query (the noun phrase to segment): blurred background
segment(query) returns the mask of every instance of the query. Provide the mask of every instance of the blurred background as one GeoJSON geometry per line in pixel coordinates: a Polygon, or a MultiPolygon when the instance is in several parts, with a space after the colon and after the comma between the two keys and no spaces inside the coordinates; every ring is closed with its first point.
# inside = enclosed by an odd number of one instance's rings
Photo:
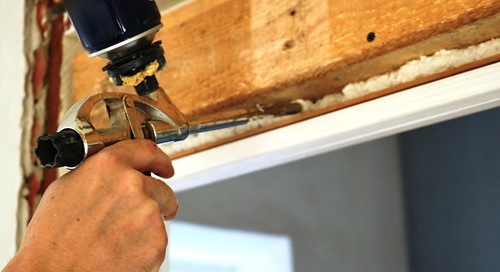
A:
{"type": "MultiPolygon", "coordinates": [[[[229,235],[236,230],[249,234],[272,235],[278,245],[284,242],[278,238],[289,238],[290,254],[282,249],[282,254],[274,255],[274,263],[261,262],[259,271],[408,271],[416,272],[449,271],[497,271],[500,261],[500,107],[483,112],[390,137],[347,148],[311,158],[180,193],[180,211],[172,226],[170,248],[173,271],[253,271],[230,255],[236,251],[252,246],[252,238],[247,244],[235,238],[212,241],[210,231],[205,232],[203,227],[210,226],[229,235]],[[203,270],[182,270],[187,260],[174,254],[187,243],[196,251],[195,241],[188,241],[191,234],[193,240],[204,240],[203,235],[212,242],[213,247],[227,247],[215,255],[226,253],[228,257],[221,261],[216,258],[209,260],[193,258],[190,262],[205,266],[203,270]],[[198,232],[193,230],[183,238],[175,234],[182,233],[185,222],[201,227],[198,232]],[[267,269],[281,264],[282,270],[267,269]]],[[[260,249],[255,252],[248,251],[247,262],[257,262],[259,253],[264,253],[273,245],[262,241],[260,249]]]]}

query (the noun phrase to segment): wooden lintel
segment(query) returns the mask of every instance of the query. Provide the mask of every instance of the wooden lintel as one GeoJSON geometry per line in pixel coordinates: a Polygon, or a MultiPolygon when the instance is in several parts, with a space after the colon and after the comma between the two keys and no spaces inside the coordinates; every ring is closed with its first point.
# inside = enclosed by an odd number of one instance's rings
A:
{"type": "MultiPolygon", "coordinates": [[[[163,15],[164,27],[157,37],[163,41],[169,65],[159,76],[160,85],[166,89],[173,102],[187,115],[207,113],[233,108],[253,108],[257,104],[266,104],[302,98],[316,99],[328,94],[339,92],[346,84],[366,79],[372,76],[390,71],[408,61],[423,55],[429,55],[441,49],[461,48],[500,36],[500,0],[424,0],[420,1],[408,0],[252,0],[197,0],[182,6],[163,15]]],[[[84,52],[74,59],[73,93],[75,99],[92,94],[111,90],[116,91],[101,71],[106,62],[98,59],[89,59],[84,52]]],[[[131,91],[119,87],[119,91],[131,91]]]]}

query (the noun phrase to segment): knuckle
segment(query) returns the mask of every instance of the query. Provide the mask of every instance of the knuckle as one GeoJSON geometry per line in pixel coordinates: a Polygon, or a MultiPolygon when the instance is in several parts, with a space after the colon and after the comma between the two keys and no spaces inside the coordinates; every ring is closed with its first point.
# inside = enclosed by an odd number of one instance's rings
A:
{"type": "Polygon", "coordinates": [[[177,201],[175,201],[174,204],[170,205],[172,206],[172,209],[169,210],[169,218],[174,219],[177,214],[179,209],[179,205],[177,201]]]}
{"type": "Polygon", "coordinates": [[[143,213],[145,217],[146,222],[150,222],[150,227],[156,235],[154,237],[156,241],[160,241],[160,245],[166,244],[167,238],[165,226],[163,220],[161,220],[161,213],[160,208],[157,202],[151,199],[147,199],[149,200],[144,201],[144,209],[143,213]]]}
{"type": "Polygon", "coordinates": [[[173,219],[177,215],[179,208],[179,203],[175,195],[173,194],[169,196],[170,198],[168,202],[167,208],[166,208],[164,216],[164,220],[169,220],[173,219]]]}
{"type": "Polygon", "coordinates": [[[139,185],[142,185],[144,176],[143,174],[135,170],[132,170],[130,169],[122,172],[121,177],[123,181],[131,184],[138,187],[143,187],[139,185]]]}
{"type": "Polygon", "coordinates": [[[157,247],[160,249],[165,249],[168,243],[168,236],[165,229],[165,227],[162,222],[161,225],[161,229],[159,229],[156,233],[155,241],[157,241],[157,247]]]}
{"type": "Polygon", "coordinates": [[[120,163],[121,159],[119,154],[113,150],[109,149],[105,149],[92,156],[87,160],[89,165],[90,163],[94,164],[98,166],[104,166],[108,167],[116,165],[120,163]]]}
{"type": "Polygon", "coordinates": [[[168,243],[168,238],[163,220],[161,220],[161,214],[160,209],[157,203],[153,199],[149,199],[143,202],[142,213],[141,211],[143,220],[138,220],[144,222],[149,222],[143,226],[145,227],[148,234],[150,241],[149,243],[153,254],[157,257],[164,258],[165,254],[166,247],[168,243]]]}
{"type": "Polygon", "coordinates": [[[155,142],[148,140],[141,140],[140,143],[144,148],[146,150],[151,154],[153,155],[157,153],[159,149],[155,142]]]}
{"type": "Polygon", "coordinates": [[[128,139],[129,140],[123,140],[114,145],[117,147],[129,149],[133,145],[135,150],[136,149],[140,149],[142,153],[143,152],[147,152],[153,154],[157,152],[158,148],[155,142],[151,141],[152,140],[140,139],[136,139],[132,140],[128,139]]]}
{"type": "Polygon", "coordinates": [[[162,239],[159,239],[159,252],[160,256],[164,259],[165,257],[166,251],[168,244],[168,237],[166,233],[164,232],[162,236],[162,239]]]}
{"type": "Polygon", "coordinates": [[[158,243],[158,240],[156,240],[149,246],[147,254],[146,252],[147,259],[152,260],[148,263],[152,263],[161,264],[165,260],[166,254],[166,250],[167,244],[164,244],[158,243]]]}
{"type": "Polygon", "coordinates": [[[174,218],[177,214],[179,209],[179,205],[178,201],[174,202],[176,203],[175,208],[173,212],[173,216],[174,218]]]}
{"type": "Polygon", "coordinates": [[[168,233],[167,235],[166,231],[163,231],[161,236],[160,239],[159,239],[162,244],[162,245],[165,249],[168,244],[169,239],[168,238],[168,233]]]}
{"type": "Polygon", "coordinates": [[[115,192],[123,196],[131,197],[135,197],[139,195],[144,195],[143,189],[142,178],[139,173],[137,173],[134,171],[125,171],[122,175],[119,181],[116,182],[115,188],[115,192]]]}
{"type": "Polygon", "coordinates": [[[159,255],[163,255],[164,256],[166,251],[165,251],[168,244],[168,236],[166,232],[165,228],[163,224],[161,224],[161,229],[158,229],[155,234],[153,238],[154,242],[154,247],[159,255]]]}
{"type": "Polygon", "coordinates": [[[125,198],[129,199],[136,198],[140,195],[141,195],[141,190],[135,186],[131,183],[127,182],[122,182],[123,185],[120,186],[118,190],[118,193],[125,198]]]}
{"type": "Polygon", "coordinates": [[[147,199],[149,200],[144,201],[144,213],[148,220],[153,220],[153,222],[161,218],[161,214],[159,206],[157,202],[151,199],[147,199]]]}

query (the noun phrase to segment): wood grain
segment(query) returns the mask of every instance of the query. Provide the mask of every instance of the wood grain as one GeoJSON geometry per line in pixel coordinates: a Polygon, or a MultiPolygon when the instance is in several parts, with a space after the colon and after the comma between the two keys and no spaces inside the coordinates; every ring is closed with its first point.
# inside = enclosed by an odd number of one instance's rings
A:
{"type": "MultiPolygon", "coordinates": [[[[197,0],[163,15],[164,27],[157,37],[164,41],[169,67],[159,75],[160,84],[166,89],[173,102],[187,115],[210,113],[232,108],[254,108],[256,104],[272,104],[299,98],[316,99],[341,90],[346,84],[366,79],[372,76],[390,71],[409,60],[444,49],[461,48],[500,36],[500,0],[423,0],[419,1],[407,0],[392,1],[382,0],[365,1],[361,0],[197,0]],[[376,38],[369,43],[367,36],[373,32],[376,38]]],[[[85,53],[74,58],[74,69],[73,90],[75,99],[104,91],[115,90],[100,70],[106,61],[87,58],[85,53]]]]}

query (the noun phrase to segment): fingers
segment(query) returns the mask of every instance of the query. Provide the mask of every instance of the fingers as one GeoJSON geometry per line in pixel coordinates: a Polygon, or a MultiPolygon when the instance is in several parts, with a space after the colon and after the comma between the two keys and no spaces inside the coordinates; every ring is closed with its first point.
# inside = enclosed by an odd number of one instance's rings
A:
{"type": "Polygon", "coordinates": [[[104,149],[95,156],[111,156],[116,158],[114,162],[129,167],[130,167],[140,172],[152,172],[159,176],[166,178],[171,178],[174,174],[174,170],[171,161],[167,155],[157,147],[155,143],[149,140],[139,139],[134,140],[129,140],[121,141],[104,149]]]}
{"type": "Polygon", "coordinates": [[[164,220],[170,220],[176,215],[178,207],[178,203],[174,193],[170,187],[160,180],[140,174],[146,172],[152,172],[159,176],[166,178],[171,178],[174,174],[174,170],[171,162],[168,156],[157,147],[155,143],[149,140],[124,140],[106,148],[91,157],[75,170],[93,172],[96,166],[99,170],[106,169],[106,175],[112,180],[118,180],[112,177],[119,177],[118,181],[127,183],[132,186],[139,186],[141,192],[153,199],[157,203],[164,220]],[[131,170],[135,170],[133,175],[124,175],[131,170]]]}
{"type": "Polygon", "coordinates": [[[178,202],[174,192],[170,187],[163,182],[159,180],[154,178],[147,177],[144,180],[144,190],[146,194],[158,203],[160,210],[164,220],[170,220],[174,218],[177,212],[178,208],[178,202]]]}
{"type": "MultiPolygon", "coordinates": [[[[108,152],[115,152],[119,154],[120,158],[120,162],[124,165],[131,167],[140,172],[145,172],[149,171],[167,179],[174,175],[174,170],[171,161],[167,155],[157,147],[155,143],[149,140],[129,140],[127,141],[122,141],[108,148],[108,152]]],[[[174,218],[178,209],[178,204],[177,199],[172,189],[163,182],[157,179],[145,176],[143,179],[144,191],[147,195],[157,202],[164,220],[169,220],[174,218]]]]}

